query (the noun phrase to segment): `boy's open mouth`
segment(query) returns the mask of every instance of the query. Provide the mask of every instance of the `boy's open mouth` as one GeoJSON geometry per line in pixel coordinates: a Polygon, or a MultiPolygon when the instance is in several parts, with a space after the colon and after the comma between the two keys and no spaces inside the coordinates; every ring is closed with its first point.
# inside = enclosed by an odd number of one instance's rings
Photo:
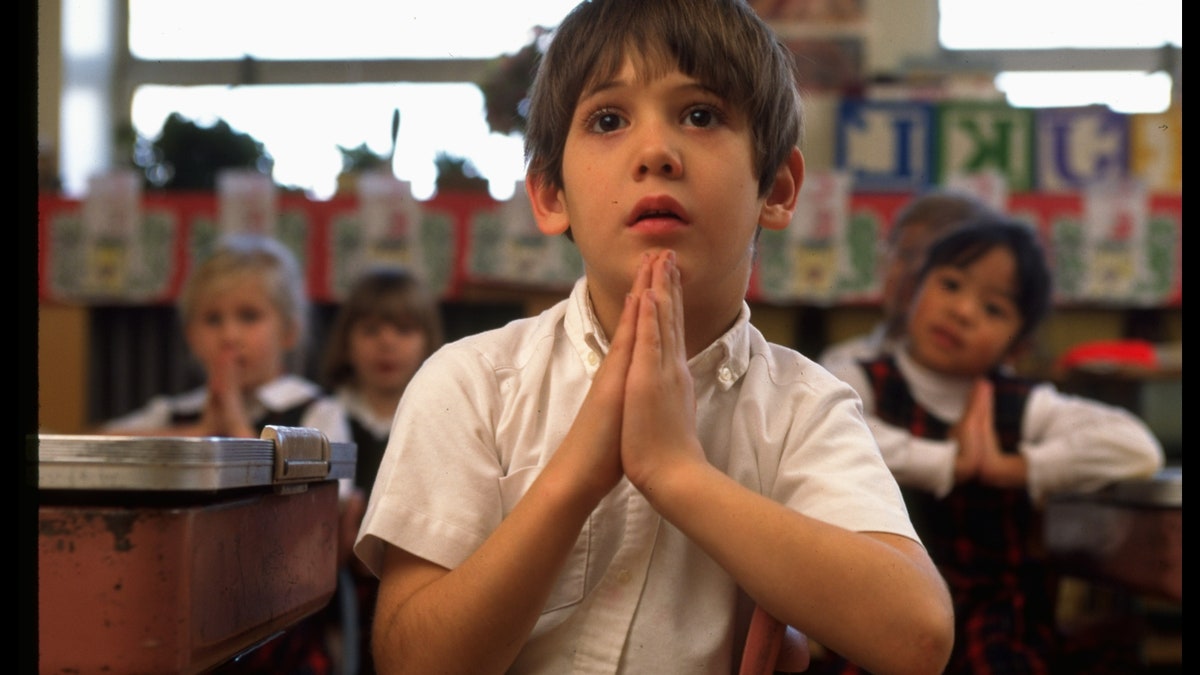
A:
{"type": "Polygon", "coordinates": [[[679,216],[673,212],[667,211],[656,210],[654,211],[649,211],[637,216],[636,221],[640,221],[648,219],[669,218],[679,220],[679,216]]]}
{"type": "Polygon", "coordinates": [[[686,224],[690,221],[685,211],[674,199],[664,196],[644,198],[638,202],[632,212],[627,224],[632,227],[650,221],[675,221],[675,225],[686,224]]]}

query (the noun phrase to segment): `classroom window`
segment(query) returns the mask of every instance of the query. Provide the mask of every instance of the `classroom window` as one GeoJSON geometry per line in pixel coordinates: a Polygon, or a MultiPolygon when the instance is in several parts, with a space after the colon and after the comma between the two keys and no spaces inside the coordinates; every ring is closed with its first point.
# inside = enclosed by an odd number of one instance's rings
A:
{"type": "Polygon", "coordinates": [[[1169,107],[1176,84],[1172,78],[1176,57],[1182,61],[1182,3],[1175,0],[1011,0],[1001,3],[972,0],[939,0],[939,42],[952,54],[989,59],[1003,66],[997,76],[996,85],[1016,107],[1055,107],[1104,104],[1121,113],[1160,112],[1169,107]],[[1122,60],[1142,66],[1135,69],[1108,69],[1101,63],[1122,60]]]}
{"type": "MultiPolygon", "coordinates": [[[[520,138],[491,133],[484,122],[481,95],[471,79],[485,61],[526,45],[535,26],[555,26],[578,0],[530,0],[519,5],[488,0],[397,2],[390,0],[208,0],[63,0],[64,98],[59,135],[62,188],[69,197],[84,194],[89,176],[122,160],[113,131],[126,120],[143,136],[154,137],[172,110],[203,123],[220,118],[261,141],[275,160],[275,178],[281,185],[302,188],[318,199],[332,196],[341,160],[337,148],[364,144],[381,155],[389,151],[391,111],[401,109],[401,124],[393,170],[421,199],[432,194],[437,151],[468,158],[491,183],[493,197],[510,197],[524,171],[520,138]],[[328,64],[321,72],[276,79],[266,69],[251,83],[239,79],[254,68],[234,68],[246,58],[279,63],[295,60],[328,64]],[[396,77],[360,75],[372,63],[398,66],[404,73],[396,77]]],[[[1080,47],[1087,54],[1147,53],[1172,44],[1182,64],[1181,2],[1168,0],[1011,0],[1002,4],[972,0],[936,0],[940,11],[939,38],[946,52],[981,51],[1001,56],[997,85],[1015,106],[1032,107],[1105,103],[1122,112],[1162,111],[1181,86],[1169,64],[1156,61],[1104,77],[1081,71],[1113,70],[1094,63],[1055,74],[1065,51],[1080,47]]]]}
{"type": "Polygon", "coordinates": [[[491,133],[484,118],[482,94],[471,78],[487,60],[527,45],[536,26],[555,26],[578,0],[529,0],[518,7],[488,0],[463,0],[453,3],[352,0],[336,3],[313,0],[209,0],[104,0],[62,0],[65,98],[117,102],[104,114],[85,114],[78,104],[63,109],[61,169],[65,194],[82,196],[89,176],[122,159],[112,131],[125,119],[141,137],[154,138],[172,111],[205,125],[219,118],[260,141],[275,161],[274,177],[280,185],[303,189],[316,199],[332,196],[342,161],[338,148],[364,145],[384,156],[391,150],[391,113],[400,108],[401,122],[393,168],[396,176],[411,182],[415,197],[426,198],[433,193],[436,154],[444,152],[468,159],[490,182],[494,198],[509,198],[524,173],[522,141],[517,137],[491,133]],[[265,67],[252,82],[220,80],[242,63],[254,70],[247,58],[260,62],[319,61],[330,66],[318,74],[288,71],[281,82],[265,67]],[[116,59],[108,47],[99,55],[94,45],[116,36],[125,38],[127,53],[116,59]],[[127,91],[129,110],[120,110],[121,90],[127,91]],[[401,75],[385,76],[394,65],[401,75]]]}

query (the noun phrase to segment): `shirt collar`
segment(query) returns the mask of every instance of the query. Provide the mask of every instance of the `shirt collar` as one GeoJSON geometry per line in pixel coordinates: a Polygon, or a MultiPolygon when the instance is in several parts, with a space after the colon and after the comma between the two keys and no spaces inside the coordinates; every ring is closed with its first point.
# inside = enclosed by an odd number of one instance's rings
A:
{"type": "Polygon", "coordinates": [[[385,438],[389,435],[391,426],[393,420],[392,416],[380,417],[367,403],[358,391],[349,386],[343,386],[338,389],[336,396],[337,400],[349,416],[357,421],[374,436],[378,438],[385,438]]]}
{"type": "Polygon", "coordinates": [[[973,378],[952,376],[937,373],[915,362],[905,345],[895,350],[895,358],[898,370],[905,379],[914,398],[923,406],[940,419],[945,420],[956,420],[960,418],[974,381],[973,378]]]}
{"type": "Polygon", "coordinates": [[[304,403],[319,396],[321,392],[315,383],[295,375],[284,375],[260,387],[256,393],[257,400],[268,410],[275,412],[280,412],[304,403]]]}

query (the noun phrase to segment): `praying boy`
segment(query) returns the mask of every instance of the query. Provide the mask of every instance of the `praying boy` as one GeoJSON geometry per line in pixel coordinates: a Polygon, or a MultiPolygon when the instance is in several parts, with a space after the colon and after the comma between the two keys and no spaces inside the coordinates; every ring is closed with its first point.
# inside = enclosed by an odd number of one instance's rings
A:
{"type": "Polygon", "coordinates": [[[863,419],[854,391],[797,352],[768,342],[750,323],[746,300],[758,228],[780,229],[790,222],[803,177],[799,105],[792,57],[743,0],[594,0],[580,4],[561,24],[539,68],[528,113],[526,186],[540,230],[573,238],[586,268],[568,299],[535,317],[450,344],[425,362],[401,402],[355,551],[382,579],[374,628],[375,665],[384,672],[513,673],[732,673],[755,605],[875,672],[939,672],[952,644],[952,610],[945,587],[911,526],[897,488],[863,419]]]}

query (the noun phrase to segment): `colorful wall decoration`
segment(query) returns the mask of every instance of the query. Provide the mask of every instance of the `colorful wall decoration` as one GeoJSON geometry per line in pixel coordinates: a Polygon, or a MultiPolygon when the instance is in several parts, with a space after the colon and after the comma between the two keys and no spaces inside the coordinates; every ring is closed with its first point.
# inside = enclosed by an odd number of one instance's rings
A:
{"type": "MultiPolygon", "coordinates": [[[[511,202],[497,202],[481,194],[442,194],[426,202],[413,202],[390,221],[395,231],[372,238],[362,203],[354,197],[319,202],[288,195],[279,199],[275,234],[295,252],[307,271],[310,296],[318,302],[336,302],[354,273],[365,264],[416,265],[444,299],[457,299],[471,286],[566,290],[583,272],[577,252],[565,236],[547,237],[536,232],[521,191],[511,202]]],[[[1125,189],[1054,193],[1014,192],[1008,196],[1008,210],[1037,228],[1051,259],[1059,302],[1111,306],[1180,306],[1182,301],[1182,195],[1156,194],[1125,184],[1125,189]]],[[[221,232],[216,196],[145,194],[125,238],[99,237],[91,233],[83,215],[85,202],[44,195],[39,201],[39,296],[42,301],[105,304],[172,303],[191,264],[206,255],[221,232]]],[[[776,304],[868,304],[878,301],[879,281],[875,273],[879,247],[897,211],[911,196],[903,192],[852,192],[845,174],[812,174],[791,227],[781,231],[763,231],[748,299],[776,304]]]]}
{"type": "Polygon", "coordinates": [[[857,192],[913,192],[946,183],[953,174],[993,171],[1003,176],[1013,192],[1068,192],[1084,190],[1093,185],[1137,177],[1152,193],[1179,193],[1182,183],[1182,152],[1181,105],[1161,114],[1120,114],[1102,106],[1032,110],[1011,107],[1002,102],[949,101],[935,102],[862,99],[843,99],[839,104],[835,168],[851,175],[857,192]]]}
{"type": "MultiPolygon", "coordinates": [[[[1030,223],[1042,237],[1055,273],[1058,302],[1113,306],[1179,306],[1182,300],[1182,104],[1157,115],[1121,115],[1101,106],[1042,110],[1014,109],[1001,102],[841,99],[833,170],[809,172],[790,228],[762,232],[749,297],[759,302],[829,305],[877,302],[879,249],[898,209],[915,194],[936,186],[967,190],[1030,223]]],[[[293,249],[308,272],[310,295],[317,301],[338,301],[358,270],[374,265],[409,266],[443,297],[454,299],[473,286],[566,290],[584,271],[578,252],[566,236],[544,237],[537,228],[523,188],[508,202],[496,202],[484,193],[443,193],[426,202],[414,199],[406,184],[389,175],[361,176],[356,195],[317,203],[302,196],[264,193],[263,186],[243,177],[212,194],[141,193],[137,181],[119,173],[95,180],[87,200],[71,201],[47,194],[39,199],[39,297],[45,302],[122,303],[170,303],[193,262],[206,255],[222,231],[268,231],[293,249]]],[[[762,3],[784,20],[801,5],[762,3]]],[[[857,12],[830,17],[831,24],[856,26],[857,12]]]]}

